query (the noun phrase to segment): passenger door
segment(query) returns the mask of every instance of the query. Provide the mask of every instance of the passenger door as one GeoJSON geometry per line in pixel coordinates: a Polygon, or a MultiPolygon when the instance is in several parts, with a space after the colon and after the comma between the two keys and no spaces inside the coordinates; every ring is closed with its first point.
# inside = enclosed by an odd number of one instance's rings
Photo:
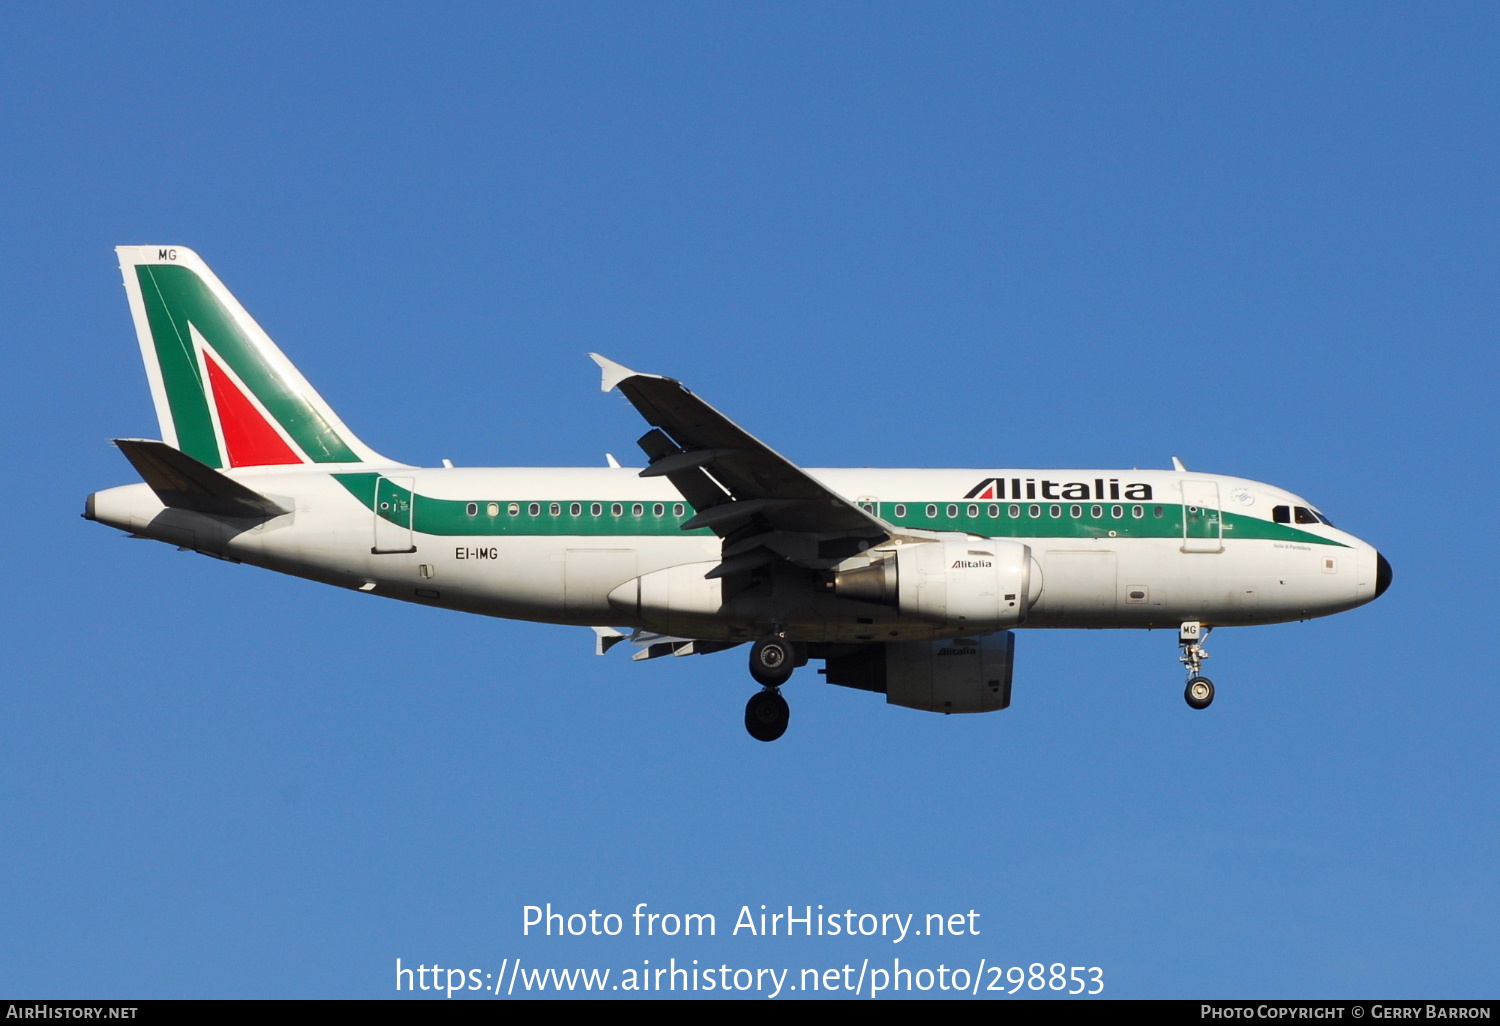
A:
{"type": "Polygon", "coordinates": [[[374,534],[372,554],[415,553],[412,528],[414,478],[389,479],[381,475],[377,481],[374,514],[374,534]]]}
{"type": "Polygon", "coordinates": [[[1217,482],[1202,480],[1183,480],[1181,484],[1183,515],[1182,527],[1183,531],[1181,551],[1185,552],[1216,553],[1223,551],[1222,536],[1222,516],[1217,482]]]}

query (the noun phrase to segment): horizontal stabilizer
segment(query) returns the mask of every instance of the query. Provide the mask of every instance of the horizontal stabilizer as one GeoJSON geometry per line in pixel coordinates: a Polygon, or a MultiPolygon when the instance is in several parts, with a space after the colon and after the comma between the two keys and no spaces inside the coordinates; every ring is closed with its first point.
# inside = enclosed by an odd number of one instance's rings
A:
{"type": "Polygon", "coordinates": [[[289,513],[291,509],[249,488],[162,441],[137,439],[116,439],[115,443],[163,504],[169,507],[212,515],[251,518],[265,518],[289,513]]]}

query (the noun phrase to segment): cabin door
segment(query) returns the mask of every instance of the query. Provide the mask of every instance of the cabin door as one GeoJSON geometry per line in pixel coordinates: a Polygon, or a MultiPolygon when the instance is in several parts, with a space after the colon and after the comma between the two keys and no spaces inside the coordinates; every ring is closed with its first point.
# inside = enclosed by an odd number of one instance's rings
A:
{"type": "Polygon", "coordinates": [[[1222,536],[1223,529],[1218,486],[1218,482],[1201,480],[1182,480],[1181,485],[1183,514],[1182,527],[1182,552],[1218,553],[1223,551],[1222,536]]]}
{"type": "Polygon", "coordinates": [[[372,549],[373,554],[406,553],[415,552],[412,528],[414,478],[389,479],[381,475],[377,482],[374,509],[374,541],[372,549]]]}

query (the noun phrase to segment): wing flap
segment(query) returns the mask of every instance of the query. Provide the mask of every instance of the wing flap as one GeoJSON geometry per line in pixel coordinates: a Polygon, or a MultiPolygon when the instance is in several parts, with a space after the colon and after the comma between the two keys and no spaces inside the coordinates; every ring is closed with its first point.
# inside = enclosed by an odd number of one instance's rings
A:
{"type": "Polygon", "coordinates": [[[679,452],[663,457],[642,471],[639,476],[646,477],[665,476],[677,472],[701,467],[705,464],[732,455],[737,454],[740,450],[724,449],[703,449],[699,450],[679,452]]]}
{"type": "MultiPolygon", "coordinates": [[[[674,636],[638,629],[629,636],[630,643],[638,649],[631,655],[632,661],[642,661],[668,656],[706,655],[728,650],[746,643],[742,641],[715,641],[674,636]]],[[[608,629],[595,627],[595,632],[608,629]]],[[[619,639],[623,639],[625,635],[619,635],[619,639]]]]}

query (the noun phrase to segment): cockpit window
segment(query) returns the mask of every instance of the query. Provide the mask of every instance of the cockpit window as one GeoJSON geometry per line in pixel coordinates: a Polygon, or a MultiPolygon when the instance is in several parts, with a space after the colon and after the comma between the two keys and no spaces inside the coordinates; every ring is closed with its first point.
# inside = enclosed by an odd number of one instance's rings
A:
{"type": "Polygon", "coordinates": [[[1312,509],[1313,514],[1317,517],[1320,522],[1327,526],[1332,527],[1334,526],[1330,520],[1321,511],[1314,509],[1312,509]]]}
{"type": "Polygon", "coordinates": [[[1281,524],[1289,523],[1291,519],[1290,514],[1290,508],[1285,505],[1278,505],[1273,508],[1272,512],[1273,522],[1281,524]]]}
{"type": "Polygon", "coordinates": [[[1299,524],[1311,524],[1319,522],[1317,517],[1306,507],[1298,506],[1294,507],[1295,518],[1295,522],[1299,524]]]}

